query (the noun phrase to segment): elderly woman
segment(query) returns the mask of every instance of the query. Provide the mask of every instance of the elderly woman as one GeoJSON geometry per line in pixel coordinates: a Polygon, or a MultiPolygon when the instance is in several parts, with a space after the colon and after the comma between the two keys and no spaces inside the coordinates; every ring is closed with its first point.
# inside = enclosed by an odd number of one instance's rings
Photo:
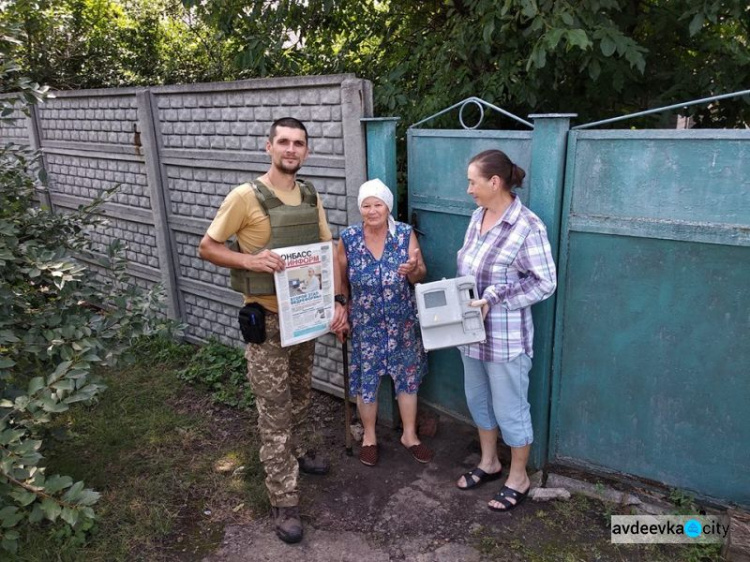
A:
{"type": "Polygon", "coordinates": [[[528,397],[529,374],[531,367],[533,332],[531,306],[551,296],[556,287],[556,272],[545,227],[539,218],[522,204],[512,189],[521,185],[526,173],[499,150],[488,150],[473,157],[468,167],[468,193],[478,205],[471,218],[462,248],[457,252],[458,276],[475,275],[480,299],[470,303],[481,308],[487,335],[486,342],[463,346],[462,353],[467,403],[478,430],[482,457],[477,467],[460,477],[456,486],[465,491],[500,477],[502,467],[497,455],[498,426],[506,443],[511,449],[511,465],[508,479],[489,505],[491,510],[508,511],[519,505],[528,494],[530,483],[526,470],[533,434],[528,397]]]}
{"type": "Polygon", "coordinates": [[[390,214],[393,203],[391,191],[378,179],[365,182],[360,188],[358,201],[363,223],[348,227],[341,234],[337,250],[341,286],[336,300],[348,303],[348,326],[351,342],[349,395],[356,396],[364,433],[359,459],[364,465],[373,466],[378,462],[378,450],[375,426],[377,413],[377,392],[382,377],[389,376],[393,379],[403,427],[401,442],[418,462],[428,463],[434,454],[421,443],[416,431],[417,391],[426,370],[426,355],[422,345],[417,319],[413,285],[424,278],[426,270],[415,234],[409,225],[394,221],[390,214]]]}

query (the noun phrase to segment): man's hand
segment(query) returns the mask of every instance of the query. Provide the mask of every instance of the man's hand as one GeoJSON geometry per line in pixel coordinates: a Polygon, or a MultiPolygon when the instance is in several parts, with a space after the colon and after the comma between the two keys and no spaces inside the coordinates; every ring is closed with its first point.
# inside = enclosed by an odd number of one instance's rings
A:
{"type": "Polygon", "coordinates": [[[207,233],[202,239],[199,246],[199,256],[218,266],[236,269],[244,269],[259,272],[272,273],[276,271],[281,271],[285,269],[285,263],[279,255],[269,250],[264,250],[256,254],[248,254],[231,250],[224,243],[213,240],[207,233]]]}
{"type": "Polygon", "coordinates": [[[245,258],[246,262],[244,267],[246,269],[258,272],[272,273],[278,271],[283,271],[285,268],[285,262],[279,255],[269,250],[264,250],[256,254],[242,254],[245,258]]]}
{"type": "Polygon", "coordinates": [[[484,320],[488,313],[489,309],[489,305],[486,299],[480,299],[478,300],[474,300],[469,303],[469,306],[476,308],[481,306],[481,311],[482,319],[484,320]]]}

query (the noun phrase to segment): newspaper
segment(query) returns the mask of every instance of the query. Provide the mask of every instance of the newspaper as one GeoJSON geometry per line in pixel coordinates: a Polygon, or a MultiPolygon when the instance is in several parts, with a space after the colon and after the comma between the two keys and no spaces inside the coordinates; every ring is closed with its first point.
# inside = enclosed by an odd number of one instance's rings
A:
{"type": "Polygon", "coordinates": [[[281,345],[285,347],[311,340],[329,332],[329,327],[333,317],[334,308],[333,247],[331,241],[274,249],[275,253],[279,254],[286,264],[285,270],[274,274],[278,302],[281,345]]]}

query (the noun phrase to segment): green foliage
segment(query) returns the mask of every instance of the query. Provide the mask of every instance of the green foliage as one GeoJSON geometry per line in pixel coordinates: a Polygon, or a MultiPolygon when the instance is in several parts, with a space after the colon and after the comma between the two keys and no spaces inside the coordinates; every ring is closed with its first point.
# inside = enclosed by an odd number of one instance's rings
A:
{"type": "MultiPolygon", "coordinates": [[[[694,544],[683,547],[680,558],[686,562],[700,562],[718,560],[722,559],[720,553],[722,544],[694,544]]],[[[699,507],[696,503],[693,495],[681,489],[676,488],[671,490],[668,498],[670,502],[674,504],[675,508],[672,513],[675,515],[695,515],[700,513],[699,507]]]]}
{"type": "MultiPolygon", "coordinates": [[[[282,0],[272,3],[252,0],[181,1],[230,44],[230,54],[243,76],[271,76],[349,72],[373,80],[377,114],[401,116],[404,127],[473,94],[522,116],[535,112],[575,111],[583,122],[672,103],[745,89],[750,81],[750,8],[742,0],[653,0],[635,3],[622,0],[586,0],[579,2],[544,0],[452,0],[441,2],[330,0],[282,0]]],[[[750,103],[729,100],[690,110],[700,124],[737,127],[750,120],[750,103]]]]}
{"type": "MultiPolygon", "coordinates": [[[[350,72],[373,81],[376,115],[400,115],[403,128],[473,94],[523,117],[534,112],[577,112],[580,123],[747,88],[750,78],[750,7],[742,0],[585,0],[578,2],[547,0],[457,0],[414,2],[410,0],[211,0],[11,0],[0,7],[0,22],[22,29],[22,42],[13,51],[12,61],[34,80],[64,89],[350,72]]],[[[750,121],[750,103],[746,100],[727,100],[686,110],[700,126],[739,127],[750,121]]],[[[655,116],[631,123],[638,126],[664,125],[666,117],[655,116]]],[[[491,115],[486,126],[497,127],[502,117],[491,115]]],[[[455,116],[435,124],[456,126],[455,116]]],[[[516,126],[504,119],[502,127],[516,126]]]]}
{"type": "Polygon", "coordinates": [[[43,87],[26,76],[20,73],[20,67],[10,54],[17,46],[21,45],[20,31],[17,25],[7,23],[0,19],[0,91],[8,91],[14,93],[0,98],[0,118],[10,118],[19,110],[26,113],[28,105],[44,100],[48,95],[48,86],[43,87]]]}
{"type": "Polygon", "coordinates": [[[91,404],[106,387],[91,375],[92,366],[100,364],[114,365],[135,336],[167,330],[167,325],[158,319],[161,290],[143,291],[131,284],[118,245],[108,248],[106,256],[98,260],[97,275],[74,255],[86,255],[95,260],[87,233],[100,221],[95,214],[99,201],[68,214],[54,214],[36,204],[37,192],[44,187],[37,155],[17,146],[0,146],[0,544],[5,551],[15,552],[21,526],[43,522],[64,522],[77,533],[91,529],[95,516],[92,508],[100,494],[67,476],[47,475],[42,465],[40,429],[56,415],[67,411],[76,403],[91,404]]]}
{"type": "Polygon", "coordinates": [[[35,81],[59,89],[73,89],[219,80],[226,77],[224,48],[204,26],[194,20],[182,7],[179,0],[11,0],[0,5],[0,24],[15,27],[21,40],[10,52],[13,63],[24,75],[35,81]]]}
{"type": "Polygon", "coordinates": [[[165,364],[170,368],[177,369],[182,367],[189,362],[195,353],[195,349],[193,345],[185,343],[166,334],[155,334],[137,338],[132,346],[131,351],[132,355],[137,358],[148,358],[149,364],[165,364]]]}
{"type": "MultiPolygon", "coordinates": [[[[399,183],[405,183],[405,134],[407,127],[468,97],[477,96],[522,118],[534,113],[576,113],[579,124],[746,89],[750,83],[750,6],[743,0],[648,0],[636,3],[623,0],[585,0],[578,2],[547,0],[455,0],[414,2],[409,0],[281,0],[272,3],[257,0],[182,0],[183,4],[224,42],[235,69],[227,78],[351,73],[373,81],[374,115],[399,117],[399,183]]],[[[750,96],[688,107],[678,113],[692,117],[696,127],[744,127],[750,124],[750,96]]],[[[627,121],[627,127],[674,127],[675,114],[666,112],[627,121]]],[[[524,127],[494,111],[488,111],[482,128],[508,129],[524,127]]],[[[431,127],[458,128],[457,112],[451,112],[427,123],[431,127]]],[[[479,116],[474,108],[468,108],[466,122],[475,123],[479,116]]]]}
{"type": "Polygon", "coordinates": [[[687,546],[680,552],[680,559],[684,562],[721,562],[727,560],[721,556],[722,544],[718,543],[712,544],[695,544],[687,546]]]}
{"type": "Polygon", "coordinates": [[[68,474],[103,492],[96,506],[97,519],[93,529],[85,535],[63,526],[48,532],[35,526],[22,533],[18,562],[58,561],[63,562],[198,560],[217,547],[221,540],[224,522],[233,522],[233,508],[242,502],[245,510],[236,516],[267,511],[267,500],[253,427],[248,416],[234,410],[209,407],[207,395],[193,391],[175,376],[196,352],[195,346],[160,337],[138,338],[132,350],[136,363],[97,370],[108,388],[100,404],[70,410],[53,420],[44,447],[45,459],[50,471],[68,474]]]}
{"type": "Polygon", "coordinates": [[[246,377],[247,367],[242,349],[227,346],[213,339],[209,343],[199,348],[192,358],[188,366],[178,373],[179,378],[187,382],[207,389],[215,402],[239,408],[250,408],[254,403],[254,396],[246,377]]]}
{"type": "Polygon", "coordinates": [[[669,501],[675,505],[676,509],[674,513],[676,515],[693,515],[698,513],[696,504],[692,495],[682,490],[676,488],[671,490],[669,497],[668,496],[669,501]]]}

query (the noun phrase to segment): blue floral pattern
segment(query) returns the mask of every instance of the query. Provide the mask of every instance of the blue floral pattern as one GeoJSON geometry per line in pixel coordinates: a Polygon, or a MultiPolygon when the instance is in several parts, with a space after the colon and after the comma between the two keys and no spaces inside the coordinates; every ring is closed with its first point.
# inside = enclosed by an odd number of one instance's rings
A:
{"type": "Polygon", "coordinates": [[[396,393],[416,394],[426,370],[427,363],[417,320],[416,305],[413,287],[406,277],[397,273],[398,266],[407,261],[410,238],[412,230],[411,226],[397,222],[395,235],[387,234],[384,251],[380,259],[376,260],[365,244],[361,224],[348,227],[341,234],[348,262],[347,270],[350,288],[349,322],[350,326],[350,385],[349,392],[351,396],[361,395],[365,403],[375,402],[380,377],[390,375],[393,379],[396,393]]]}

